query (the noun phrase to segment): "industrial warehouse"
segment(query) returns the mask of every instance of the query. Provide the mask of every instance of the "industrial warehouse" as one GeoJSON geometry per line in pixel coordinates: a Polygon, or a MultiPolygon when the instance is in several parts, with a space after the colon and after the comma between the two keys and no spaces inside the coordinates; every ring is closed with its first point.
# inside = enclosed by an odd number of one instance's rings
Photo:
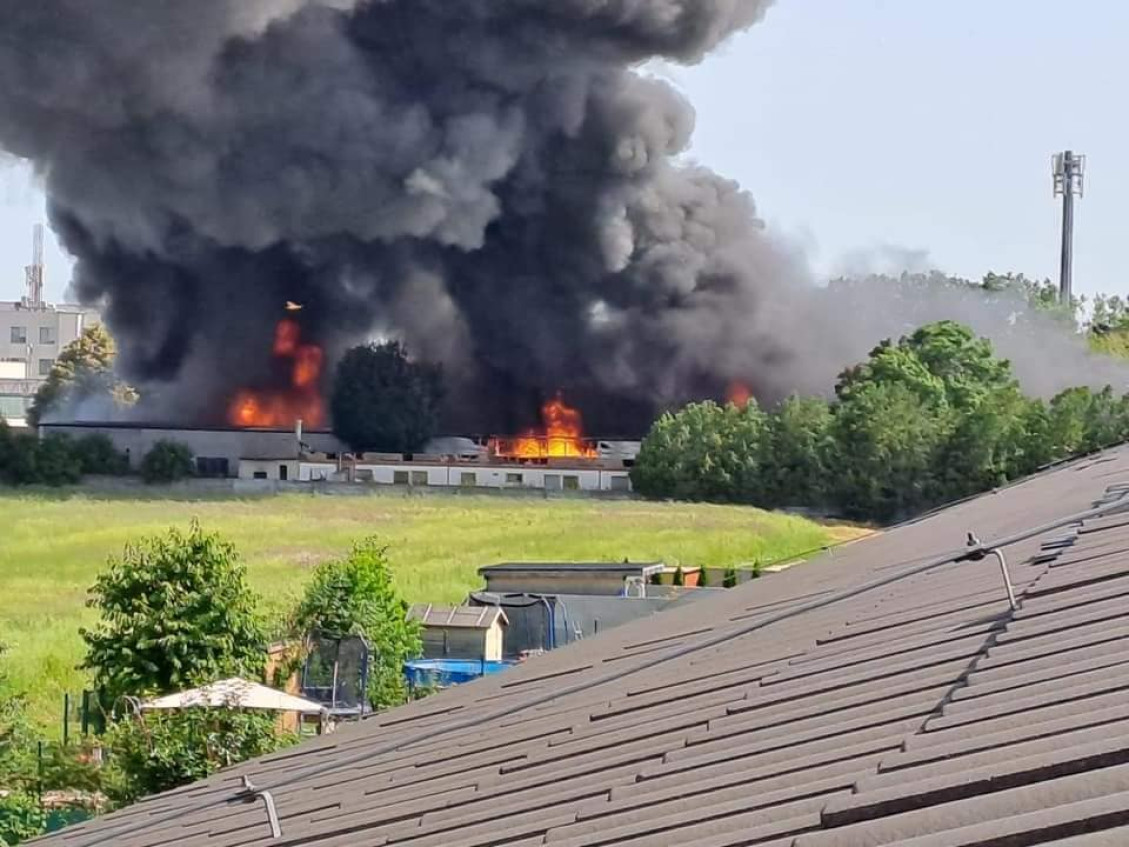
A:
{"type": "Polygon", "coordinates": [[[197,477],[280,483],[345,483],[423,488],[524,489],[555,491],[626,493],[632,491],[629,473],[640,446],[639,442],[562,438],[552,435],[479,439],[456,437],[432,439],[419,454],[354,453],[330,431],[305,431],[299,421],[293,430],[231,427],[189,427],[131,423],[57,422],[40,425],[40,435],[61,434],[77,438],[94,434],[106,436],[128,459],[133,470],[157,442],[170,441],[185,445],[193,454],[197,477]]]}

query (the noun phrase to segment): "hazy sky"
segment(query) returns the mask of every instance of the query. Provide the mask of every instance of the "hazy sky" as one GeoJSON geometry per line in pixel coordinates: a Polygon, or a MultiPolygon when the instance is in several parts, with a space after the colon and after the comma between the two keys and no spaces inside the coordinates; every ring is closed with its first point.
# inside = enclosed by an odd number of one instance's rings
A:
{"type": "MultiPolygon", "coordinates": [[[[803,246],[819,274],[870,266],[929,266],[976,278],[991,268],[1058,278],[1058,206],[1051,196],[1050,155],[1068,146],[1087,155],[1087,195],[1078,206],[1075,283],[1080,292],[1129,293],[1120,255],[1123,220],[1117,198],[1129,198],[1129,119],[1122,97],[1129,70],[1129,5],[1109,0],[943,0],[778,0],[765,21],[696,68],[660,68],[679,85],[699,112],[694,157],[750,189],[768,226],[803,246]]],[[[27,168],[0,158],[0,299],[19,297],[30,246],[30,225],[43,217],[43,198],[27,168]]],[[[48,296],[57,300],[70,276],[63,256],[49,244],[48,296]]]]}

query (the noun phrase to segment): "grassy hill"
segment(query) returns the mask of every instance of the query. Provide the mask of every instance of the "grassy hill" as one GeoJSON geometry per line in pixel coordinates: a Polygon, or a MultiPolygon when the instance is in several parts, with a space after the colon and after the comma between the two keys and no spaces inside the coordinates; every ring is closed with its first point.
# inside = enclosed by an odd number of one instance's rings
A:
{"type": "Polygon", "coordinates": [[[95,499],[78,495],[0,493],[0,642],[12,647],[6,660],[15,684],[30,693],[34,715],[52,733],[58,729],[64,692],[81,692],[86,677],[75,669],[84,651],[77,629],[93,619],[84,605],[86,592],[108,557],[118,553],[127,541],[199,519],[205,529],[218,531],[235,543],[248,566],[251,581],[274,614],[288,606],[315,564],[342,555],[355,539],[375,533],[389,544],[398,585],[410,601],[456,602],[481,584],[475,573],[479,566],[507,560],[663,560],[671,564],[723,566],[778,560],[858,533],[848,528],[829,529],[803,519],[738,507],[681,504],[568,500],[526,500],[490,497],[406,497],[392,494],[356,497],[294,495],[257,499],[95,499]]]}

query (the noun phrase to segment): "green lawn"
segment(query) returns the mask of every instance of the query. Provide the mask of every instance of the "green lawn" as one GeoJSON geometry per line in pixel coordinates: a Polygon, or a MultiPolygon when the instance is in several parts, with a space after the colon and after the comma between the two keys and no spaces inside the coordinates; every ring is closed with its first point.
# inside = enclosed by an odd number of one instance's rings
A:
{"type": "Polygon", "coordinates": [[[58,731],[63,692],[80,692],[86,679],[75,667],[84,652],[77,629],[92,619],[84,605],[85,593],[103,564],[129,540],[198,518],[205,529],[218,531],[234,542],[248,565],[251,581],[272,609],[282,610],[301,589],[312,566],[343,554],[356,538],[375,533],[389,544],[399,587],[410,601],[456,602],[481,585],[475,573],[480,566],[506,560],[664,560],[669,563],[721,566],[774,560],[806,551],[853,531],[825,528],[802,519],[737,507],[656,503],[505,499],[494,497],[407,497],[389,494],[360,497],[292,495],[260,499],[95,499],[82,496],[0,494],[0,641],[12,648],[6,662],[14,683],[30,693],[33,714],[50,732],[58,731]]]}

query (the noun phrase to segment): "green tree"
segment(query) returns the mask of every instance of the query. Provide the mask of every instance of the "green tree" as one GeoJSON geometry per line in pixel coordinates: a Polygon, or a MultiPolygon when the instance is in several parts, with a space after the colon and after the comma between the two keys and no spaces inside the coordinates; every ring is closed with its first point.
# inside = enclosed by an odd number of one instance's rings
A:
{"type": "Polygon", "coordinates": [[[808,505],[819,506],[826,504],[830,493],[829,483],[837,460],[835,439],[832,430],[833,416],[829,404],[821,398],[802,398],[794,396],[789,398],[770,416],[762,459],[767,505],[780,506],[808,505]]]}
{"type": "Polygon", "coordinates": [[[14,434],[5,421],[0,421],[0,481],[12,485],[27,485],[39,482],[38,461],[39,443],[36,436],[26,433],[14,434]]]}
{"type": "Polygon", "coordinates": [[[738,580],[738,575],[736,567],[730,564],[725,570],[723,581],[723,588],[733,588],[737,586],[738,580]]]}
{"type": "Polygon", "coordinates": [[[112,559],[93,587],[88,604],[101,614],[95,627],[79,631],[88,648],[83,668],[93,671],[95,687],[110,704],[123,695],[142,696],[170,693],[237,674],[261,679],[265,663],[265,635],[257,609],[257,598],[247,585],[245,572],[232,545],[194,523],[186,535],[173,528],[164,536],[149,537],[127,546],[121,556],[112,559]]]}
{"type": "Polygon", "coordinates": [[[909,515],[929,505],[935,495],[936,458],[952,427],[952,418],[944,403],[929,403],[902,382],[885,382],[858,388],[836,410],[834,428],[838,446],[839,462],[836,476],[837,502],[846,514],[854,517],[887,519],[909,515]]]}
{"type": "Polygon", "coordinates": [[[436,431],[443,392],[441,370],[436,366],[410,360],[406,350],[398,341],[357,347],[348,351],[338,366],[331,401],[331,408],[335,434],[357,451],[412,452],[421,448],[436,431]]]}
{"type": "Polygon", "coordinates": [[[141,458],[140,473],[145,482],[150,484],[174,482],[192,475],[194,469],[192,451],[185,444],[161,439],[141,458]]]}
{"type": "Polygon", "coordinates": [[[421,655],[422,647],[419,623],[407,619],[408,605],[396,590],[386,548],[374,537],[357,543],[346,559],[319,564],[294,614],[294,620],[299,634],[305,636],[316,632],[332,638],[362,636],[373,649],[367,695],[374,708],[385,708],[405,702],[408,694],[403,672],[404,661],[421,655]]]}
{"type": "Polygon", "coordinates": [[[276,751],[297,741],[292,735],[277,732],[274,714],[222,708],[192,708],[172,713],[151,712],[142,717],[130,716],[114,724],[105,739],[113,754],[113,760],[118,778],[108,780],[107,793],[114,802],[126,804],[147,796],[194,782],[241,761],[276,751]]]}
{"type": "Polygon", "coordinates": [[[680,564],[675,570],[672,579],[672,584],[675,586],[683,586],[685,579],[684,573],[680,564]]]}
{"type": "Polygon", "coordinates": [[[767,430],[767,415],[752,401],[744,408],[707,401],[689,405],[677,412],[664,414],[654,425],[644,440],[631,472],[633,486],[645,496],[686,500],[727,501],[760,503],[764,496],[764,478],[761,462],[767,430]]]}
{"type": "Polygon", "coordinates": [[[697,587],[708,587],[709,577],[707,567],[703,565],[699,568],[697,587]]]}
{"type": "Polygon", "coordinates": [[[46,827],[46,814],[36,797],[25,791],[14,791],[0,796],[0,844],[4,847],[13,847],[23,841],[44,834],[46,827]]]}
{"type": "Polygon", "coordinates": [[[67,407],[96,398],[103,398],[108,405],[129,406],[136,402],[137,394],[133,389],[115,378],[113,371],[116,349],[113,339],[102,325],[89,328],[62,350],[45,382],[36,393],[28,413],[29,426],[35,427],[50,413],[64,411],[67,407]]]}

